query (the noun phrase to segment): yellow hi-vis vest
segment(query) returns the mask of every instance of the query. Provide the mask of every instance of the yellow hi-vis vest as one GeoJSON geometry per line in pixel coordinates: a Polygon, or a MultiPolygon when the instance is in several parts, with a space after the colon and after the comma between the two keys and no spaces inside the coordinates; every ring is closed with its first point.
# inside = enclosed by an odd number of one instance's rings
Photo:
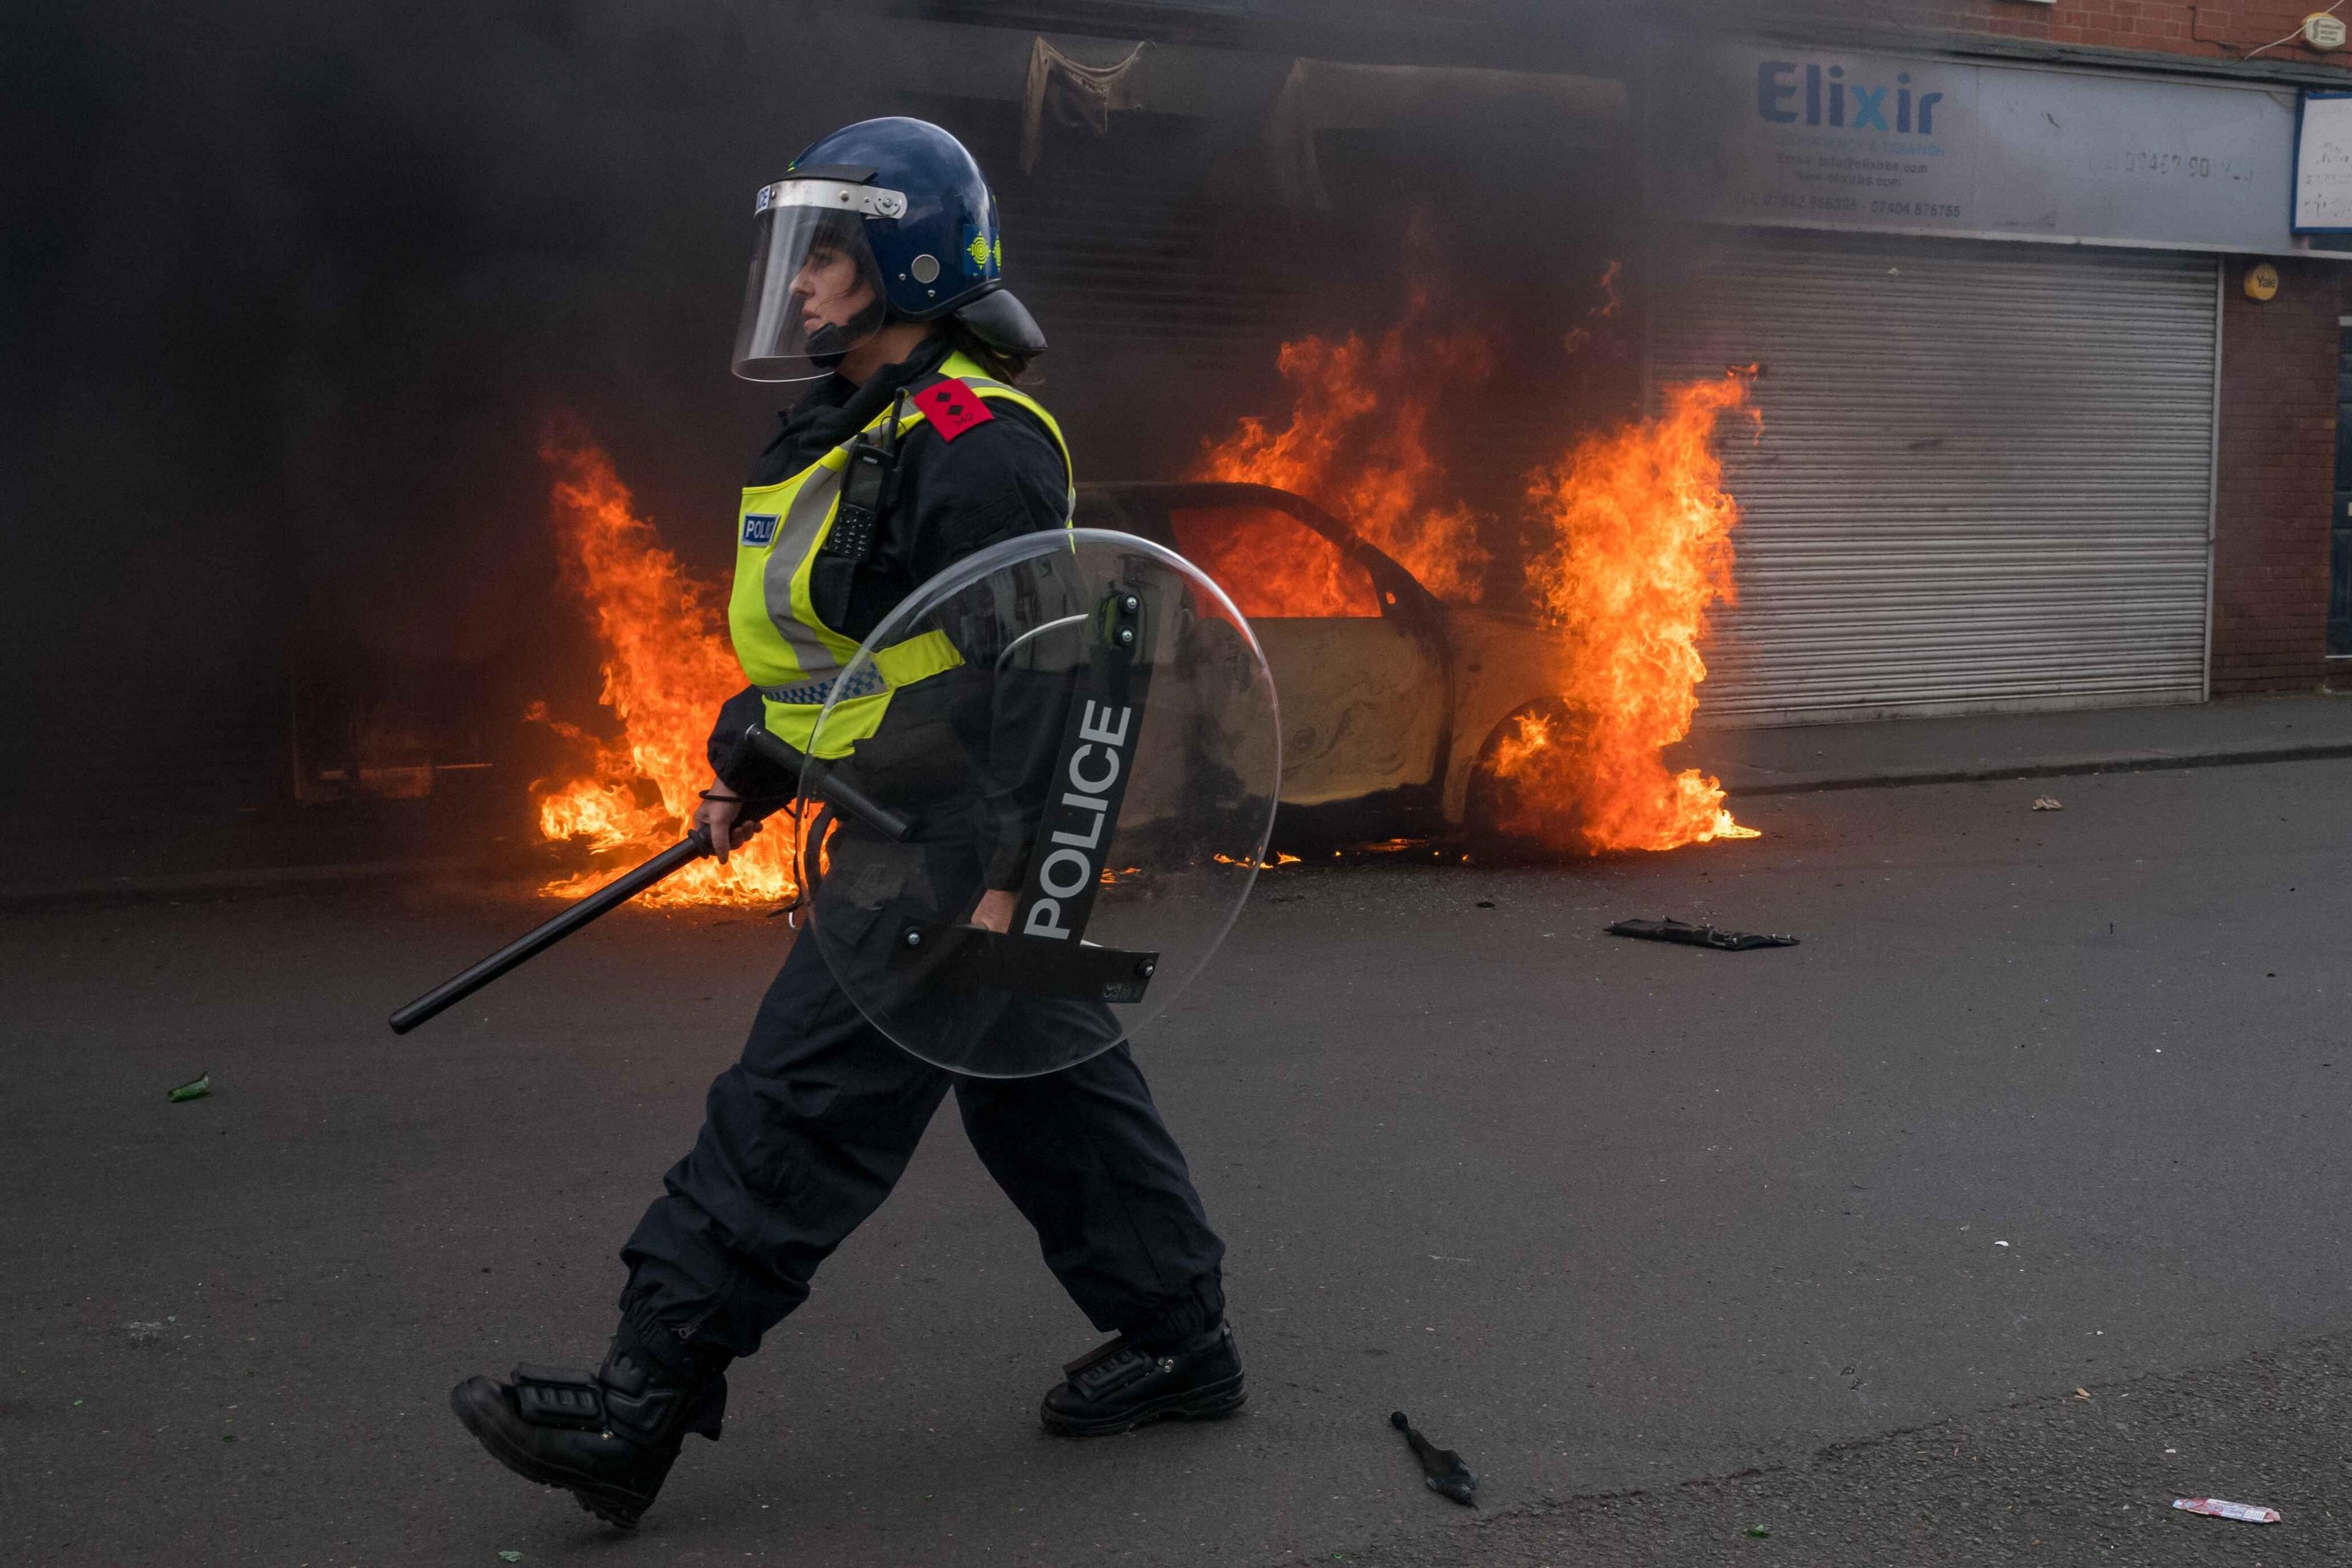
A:
{"type": "MultiPolygon", "coordinates": [[[[861,645],[821,622],[811,603],[811,569],[834,524],[850,445],[845,441],[802,472],[777,484],[744,489],[737,523],[737,561],[729,616],[733,648],[749,682],[761,692],[768,729],[795,748],[808,753],[818,718],[861,645]]],[[[894,690],[958,667],[962,658],[941,632],[931,630],[879,650],[842,693],[814,754],[836,759],[879,728],[894,690]]],[[[1070,475],[1069,451],[1057,424],[1038,403],[1013,386],[988,378],[970,357],[953,353],[939,368],[984,399],[1007,401],[1030,412],[1050,431],[1070,475]]],[[[928,417],[909,398],[897,426],[900,441],[928,417]]],[[[878,432],[892,416],[887,407],[857,434],[878,432]]],[[[1063,520],[1068,527],[1075,487],[1063,520]]]]}

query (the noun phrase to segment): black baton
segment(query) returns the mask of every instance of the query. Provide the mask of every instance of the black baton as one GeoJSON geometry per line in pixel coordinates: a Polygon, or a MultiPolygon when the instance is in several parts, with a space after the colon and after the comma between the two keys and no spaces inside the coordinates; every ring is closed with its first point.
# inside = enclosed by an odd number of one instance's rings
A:
{"type": "MultiPolygon", "coordinates": [[[[634,897],[711,852],[706,831],[698,826],[678,843],[566,908],[563,911],[391,1015],[389,1021],[393,1032],[403,1036],[634,897]]],[[[903,842],[916,831],[913,821],[877,803],[820,763],[809,764],[806,778],[813,789],[839,810],[894,841],[903,842]]],[[[754,733],[770,741],[797,768],[800,755],[761,728],[754,733]]]]}
{"type": "Polygon", "coordinates": [[[391,1015],[389,1022],[394,1033],[404,1034],[658,882],[711,852],[706,832],[698,826],[680,842],[565,909],[559,914],[391,1015]]]}
{"type": "Polygon", "coordinates": [[[767,729],[763,722],[748,728],[743,742],[772,764],[803,778],[805,793],[817,796],[893,842],[903,842],[915,832],[915,822],[873,798],[822,760],[809,759],[767,729]]]}

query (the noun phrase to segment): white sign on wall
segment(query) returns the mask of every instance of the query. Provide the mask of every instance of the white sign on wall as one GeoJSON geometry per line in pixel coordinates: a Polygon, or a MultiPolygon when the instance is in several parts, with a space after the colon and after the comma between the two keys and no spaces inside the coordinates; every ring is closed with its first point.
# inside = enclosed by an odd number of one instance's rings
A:
{"type": "MultiPolygon", "coordinates": [[[[1715,221],[2279,253],[2301,249],[2288,226],[2299,100],[2292,90],[1743,43],[1727,47],[1696,81],[1662,83],[1654,97],[1653,141],[1664,150],[1662,193],[1673,211],[1715,221]]],[[[2352,213],[2352,162],[2346,163],[2344,200],[2352,213]]],[[[2352,124],[2342,147],[2352,161],[2352,124]]]]}
{"type": "Polygon", "coordinates": [[[2304,94],[2296,142],[2293,227],[2296,234],[2352,232],[2352,92],[2314,91],[2304,94]]]}

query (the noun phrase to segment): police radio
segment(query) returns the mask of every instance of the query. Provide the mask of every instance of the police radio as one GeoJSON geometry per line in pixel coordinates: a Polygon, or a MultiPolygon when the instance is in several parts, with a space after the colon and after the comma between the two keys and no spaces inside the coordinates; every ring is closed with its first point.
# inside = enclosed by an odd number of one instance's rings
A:
{"type": "Polygon", "coordinates": [[[884,494],[898,460],[898,435],[906,396],[903,391],[895,399],[888,417],[879,432],[865,432],[850,446],[842,481],[840,499],[831,528],[818,552],[819,555],[863,563],[870,555],[879,531],[884,494]]]}

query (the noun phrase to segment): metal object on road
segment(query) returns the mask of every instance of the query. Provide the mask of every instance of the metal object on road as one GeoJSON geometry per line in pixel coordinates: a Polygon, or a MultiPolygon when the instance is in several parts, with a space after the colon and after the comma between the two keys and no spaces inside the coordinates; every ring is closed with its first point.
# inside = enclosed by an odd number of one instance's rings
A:
{"type": "Polygon", "coordinates": [[[1475,1507],[1477,1479],[1455,1451],[1437,1448],[1412,1426],[1403,1411],[1394,1411],[1389,1418],[1391,1426],[1402,1433],[1423,1468],[1426,1486],[1439,1494],[1463,1505],[1475,1507]]]}
{"type": "Polygon", "coordinates": [[[1793,936],[1724,931],[1708,925],[1694,925],[1670,919],[1654,921],[1623,920],[1603,929],[1608,934],[1728,951],[1745,951],[1758,948],[1798,946],[1801,940],[1793,936]]]}

